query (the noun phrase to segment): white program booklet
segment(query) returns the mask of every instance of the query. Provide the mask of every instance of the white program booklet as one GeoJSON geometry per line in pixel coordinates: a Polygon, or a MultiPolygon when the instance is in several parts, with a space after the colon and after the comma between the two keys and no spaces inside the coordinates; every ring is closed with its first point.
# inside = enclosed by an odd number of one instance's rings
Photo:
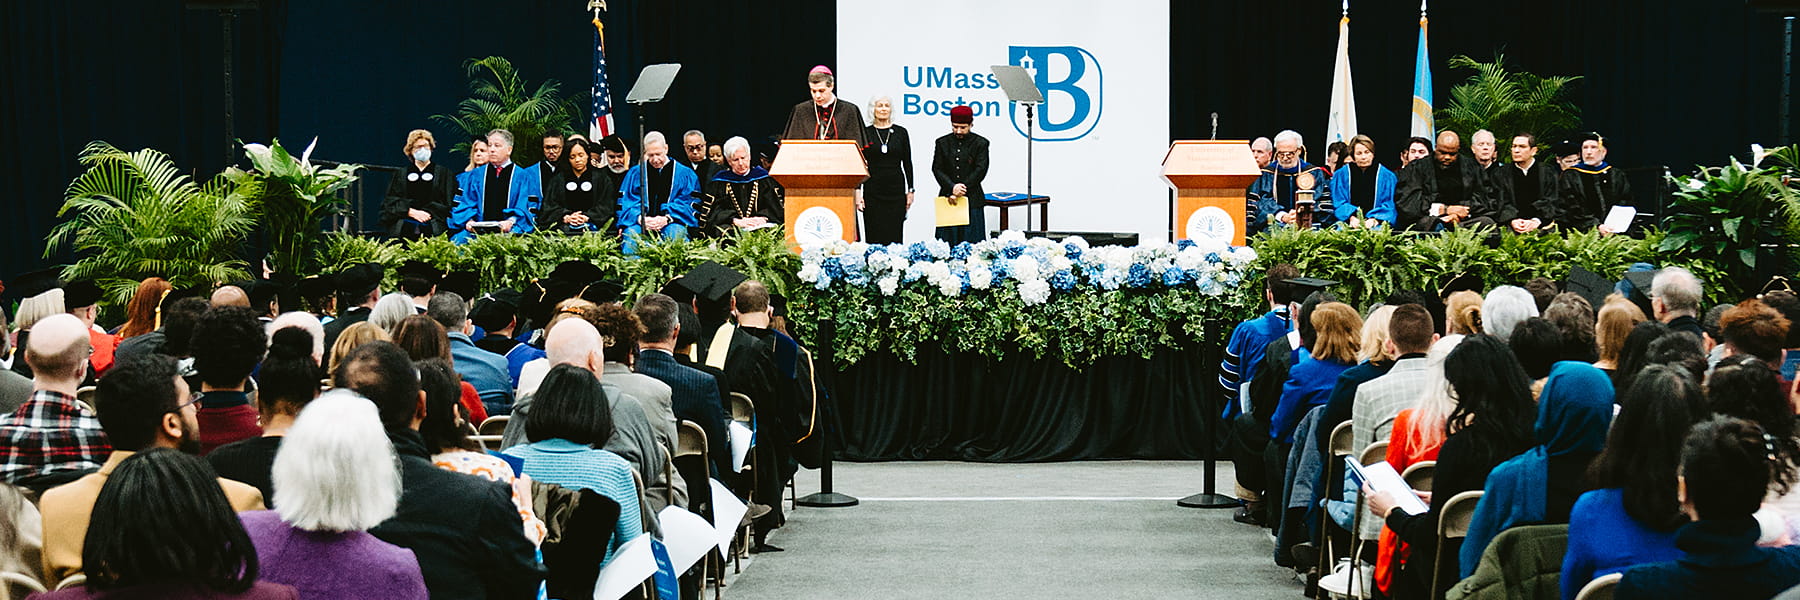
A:
{"type": "Polygon", "coordinates": [[[1637,214],[1637,210],[1631,206],[1615,206],[1609,212],[1604,222],[1605,226],[1615,233],[1623,233],[1628,229],[1637,214]]]}
{"type": "Polygon", "coordinates": [[[1390,493],[1395,499],[1397,508],[1403,510],[1412,515],[1424,514],[1429,511],[1429,506],[1422,501],[1393,467],[1385,461],[1378,461],[1371,465],[1361,465],[1352,457],[1345,456],[1344,459],[1353,482],[1359,487],[1367,487],[1379,493],[1390,493]]]}

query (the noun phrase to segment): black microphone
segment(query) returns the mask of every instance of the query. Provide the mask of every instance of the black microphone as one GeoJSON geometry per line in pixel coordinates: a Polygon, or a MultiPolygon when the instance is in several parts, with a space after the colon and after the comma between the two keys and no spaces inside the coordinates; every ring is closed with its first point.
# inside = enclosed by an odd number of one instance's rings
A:
{"type": "Polygon", "coordinates": [[[1211,115],[1212,135],[1210,139],[1217,140],[1218,120],[1219,116],[1217,112],[1212,112],[1211,115]]]}

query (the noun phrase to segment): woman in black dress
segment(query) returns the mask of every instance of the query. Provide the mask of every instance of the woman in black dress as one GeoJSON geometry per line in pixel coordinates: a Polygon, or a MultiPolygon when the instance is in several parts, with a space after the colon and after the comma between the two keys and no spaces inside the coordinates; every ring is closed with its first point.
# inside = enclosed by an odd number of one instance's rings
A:
{"type": "Polygon", "coordinates": [[[428,130],[418,129],[409,132],[404,150],[409,160],[407,167],[391,179],[381,211],[381,226],[390,237],[411,239],[427,236],[438,236],[444,233],[454,194],[457,190],[452,170],[431,161],[435,140],[428,130]]]}
{"type": "Polygon", "coordinates": [[[598,155],[592,142],[570,139],[565,152],[565,164],[544,185],[544,203],[537,217],[538,230],[575,234],[603,231],[603,227],[613,219],[617,208],[618,184],[601,170],[592,166],[591,157],[598,155]]]}
{"type": "Polygon", "coordinates": [[[892,122],[892,99],[880,96],[871,102],[872,124],[864,129],[865,146],[863,152],[868,164],[869,177],[858,192],[858,209],[863,212],[866,229],[865,242],[884,244],[902,242],[903,221],[914,199],[914,172],[910,142],[906,129],[892,122]]]}

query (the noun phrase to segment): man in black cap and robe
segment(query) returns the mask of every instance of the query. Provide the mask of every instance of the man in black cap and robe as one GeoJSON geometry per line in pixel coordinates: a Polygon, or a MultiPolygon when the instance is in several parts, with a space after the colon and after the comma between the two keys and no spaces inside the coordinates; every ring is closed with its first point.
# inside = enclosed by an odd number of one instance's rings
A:
{"type": "Polygon", "coordinates": [[[1602,233],[1618,233],[1602,224],[1614,206],[1633,206],[1632,193],[1627,175],[1608,163],[1605,141],[1599,134],[1590,132],[1580,135],[1579,163],[1564,170],[1561,188],[1562,198],[1558,223],[1564,229],[1579,231],[1598,228],[1602,233]]]}
{"type": "Polygon", "coordinates": [[[324,326],[324,347],[328,350],[334,346],[339,335],[350,325],[367,321],[375,304],[381,295],[380,287],[386,269],[378,263],[363,263],[341,271],[335,277],[337,285],[338,305],[346,307],[337,318],[324,326]]]}

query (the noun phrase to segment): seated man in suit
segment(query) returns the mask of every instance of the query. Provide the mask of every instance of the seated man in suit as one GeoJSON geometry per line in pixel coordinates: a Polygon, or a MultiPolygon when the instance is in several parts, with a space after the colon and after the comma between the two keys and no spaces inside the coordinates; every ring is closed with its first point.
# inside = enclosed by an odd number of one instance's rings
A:
{"type": "Polygon", "coordinates": [[[652,377],[668,385],[671,390],[672,409],[677,419],[694,422],[706,432],[713,473],[730,473],[732,468],[724,397],[715,377],[698,369],[682,365],[674,354],[681,329],[678,306],[671,297],[661,294],[649,294],[639,299],[634,309],[643,324],[645,331],[640,341],[636,369],[638,373],[652,377]]]}
{"type": "Polygon", "coordinates": [[[529,233],[535,229],[535,215],[542,197],[539,169],[520,168],[510,160],[515,136],[507,130],[495,129],[486,135],[488,164],[469,174],[466,185],[458,196],[448,224],[457,244],[465,244],[475,235],[489,230],[485,227],[472,227],[470,223],[496,223],[494,230],[503,233],[529,233]]]}
{"type": "MultiPolygon", "coordinates": [[[[115,448],[98,471],[45,492],[40,503],[44,531],[43,563],[50,582],[57,582],[83,571],[83,547],[94,504],[110,473],[124,460],[139,451],[166,447],[198,454],[200,445],[197,396],[193,396],[186,381],[180,375],[175,358],[149,353],[120,366],[101,379],[95,397],[102,427],[115,448]]],[[[262,510],[266,505],[262,493],[254,486],[221,478],[219,483],[234,511],[262,510]]]]}

